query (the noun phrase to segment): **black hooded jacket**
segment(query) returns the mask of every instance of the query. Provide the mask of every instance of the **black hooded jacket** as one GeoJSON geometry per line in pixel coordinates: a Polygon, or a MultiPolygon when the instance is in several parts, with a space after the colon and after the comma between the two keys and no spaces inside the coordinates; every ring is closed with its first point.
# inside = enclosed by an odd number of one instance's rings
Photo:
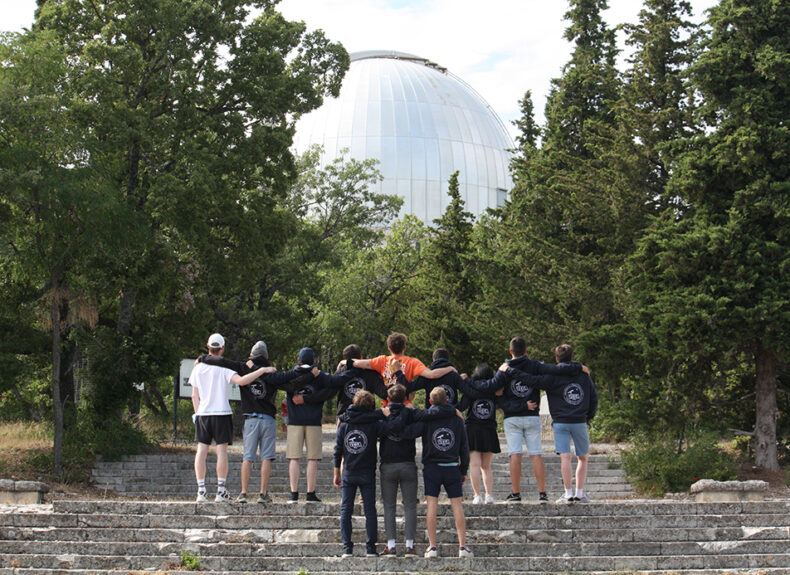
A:
{"type": "MultiPolygon", "coordinates": [[[[523,373],[513,368],[508,368],[508,372],[514,377],[520,378],[527,383],[537,389],[544,389],[547,393],[550,413],[553,421],[557,423],[586,423],[592,420],[596,414],[598,402],[597,392],[591,378],[585,373],[581,372],[575,376],[559,375],[532,375],[523,373]]],[[[559,366],[566,366],[571,364],[564,363],[559,366]]]]}
{"type": "Polygon", "coordinates": [[[355,474],[374,473],[377,457],[377,440],[389,432],[397,432],[403,428],[405,418],[403,414],[383,420],[380,410],[373,411],[363,410],[356,405],[351,404],[342,416],[341,421],[337,429],[334,453],[334,467],[339,468],[344,460],[343,469],[345,473],[355,474]]]}
{"type": "Polygon", "coordinates": [[[387,399],[387,393],[386,387],[381,376],[377,371],[352,367],[353,368],[342,368],[336,371],[335,375],[342,375],[350,377],[342,383],[337,383],[338,396],[337,401],[337,415],[338,417],[344,413],[353,402],[353,398],[357,391],[366,390],[376,395],[382,399],[387,399]]]}
{"type": "MultiPolygon", "coordinates": [[[[419,376],[410,383],[406,381],[405,377],[398,376],[398,382],[405,385],[408,393],[412,393],[420,389],[426,389],[426,398],[425,409],[430,408],[429,393],[435,387],[443,387],[447,394],[447,399],[448,403],[454,406],[458,403],[459,399],[458,391],[461,385],[461,377],[456,371],[452,371],[439,378],[431,379],[419,376]]],[[[430,370],[448,367],[455,367],[450,361],[445,359],[438,359],[430,365],[430,370]]]]}
{"type": "Polygon", "coordinates": [[[418,429],[411,432],[419,432],[422,437],[422,465],[432,465],[458,463],[462,476],[467,474],[469,463],[469,450],[464,421],[458,417],[454,406],[447,404],[432,407],[426,410],[414,410],[412,416],[418,429]]]}

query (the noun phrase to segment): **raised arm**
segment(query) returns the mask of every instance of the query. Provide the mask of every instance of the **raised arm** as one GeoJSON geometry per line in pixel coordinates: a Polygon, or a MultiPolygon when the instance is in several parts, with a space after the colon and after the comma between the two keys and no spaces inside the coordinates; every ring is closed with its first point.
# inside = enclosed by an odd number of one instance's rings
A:
{"type": "Polygon", "coordinates": [[[452,366],[445,367],[432,369],[427,368],[420,373],[419,376],[428,379],[437,379],[442,377],[452,372],[457,372],[456,368],[452,366]]]}
{"type": "Polygon", "coordinates": [[[511,367],[506,364],[501,364],[499,373],[505,372],[514,379],[522,382],[533,388],[547,390],[553,388],[560,384],[555,379],[555,375],[532,375],[518,369],[511,367]]]}
{"type": "Polygon", "coordinates": [[[262,367],[254,371],[243,376],[235,374],[231,377],[231,382],[236,384],[240,386],[244,386],[248,385],[266,373],[273,368],[267,367],[262,367]]]}
{"type": "Polygon", "coordinates": [[[205,354],[197,358],[198,363],[205,363],[209,365],[217,366],[230,369],[242,375],[249,373],[251,369],[243,362],[225,358],[225,357],[208,354],[205,354]]]}

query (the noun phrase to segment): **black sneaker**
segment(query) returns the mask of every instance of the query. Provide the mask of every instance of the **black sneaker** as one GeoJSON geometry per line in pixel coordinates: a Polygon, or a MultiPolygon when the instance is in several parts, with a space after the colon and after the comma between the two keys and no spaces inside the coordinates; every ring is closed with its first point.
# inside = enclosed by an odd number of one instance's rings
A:
{"type": "Polygon", "coordinates": [[[299,495],[298,492],[291,492],[290,495],[289,500],[288,498],[287,503],[292,504],[294,504],[298,502],[299,495]]]}
{"type": "Polygon", "coordinates": [[[521,502],[521,498],[520,493],[512,493],[506,497],[505,501],[506,503],[510,503],[521,502]]]}
{"type": "Polygon", "coordinates": [[[375,546],[370,546],[366,548],[366,557],[379,557],[379,555],[377,551],[375,546]]]}
{"type": "Polygon", "coordinates": [[[343,551],[342,558],[348,558],[353,557],[353,547],[344,547],[343,551]]]}
{"type": "Polygon", "coordinates": [[[546,492],[540,492],[539,495],[539,503],[544,504],[550,503],[546,492]]]}
{"type": "Polygon", "coordinates": [[[306,497],[306,502],[321,502],[321,498],[320,500],[315,493],[316,492],[307,492],[306,497]]]}

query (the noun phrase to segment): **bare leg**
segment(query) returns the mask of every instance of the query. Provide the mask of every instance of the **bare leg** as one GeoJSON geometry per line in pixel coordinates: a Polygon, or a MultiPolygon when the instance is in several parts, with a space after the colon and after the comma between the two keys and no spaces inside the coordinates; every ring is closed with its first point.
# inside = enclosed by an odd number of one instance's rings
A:
{"type": "Polygon", "coordinates": [[[492,459],[494,454],[490,452],[481,452],[481,472],[486,494],[491,496],[493,493],[493,475],[491,467],[492,459]]]}
{"type": "Polygon", "coordinates": [[[299,480],[301,459],[289,459],[289,476],[290,488],[291,492],[297,492],[299,480]]]}
{"type": "Polygon", "coordinates": [[[475,497],[481,496],[481,452],[477,451],[470,451],[469,473],[475,497]]]}
{"type": "Polygon", "coordinates": [[[312,459],[308,459],[306,468],[306,472],[307,492],[314,492],[316,487],[318,468],[318,460],[312,459]]]}
{"type": "Polygon", "coordinates": [[[560,453],[561,461],[561,470],[563,485],[566,490],[570,490],[572,487],[572,471],[571,462],[572,458],[571,453],[560,453]]]}
{"type": "MultiPolygon", "coordinates": [[[[585,484],[586,480],[588,465],[588,455],[583,455],[581,456],[577,456],[578,462],[576,472],[576,489],[583,489],[585,484]]],[[[570,456],[569,458],[569,468],[570,466],[570,456]]]]}
{"type": "Polygon", "coordinates": [[[429,547],[437,547],[437,524],[438,502],[438,497],[426,496],[426,525],[428,533],[429,547]]]}
{"type": "Polygon", "coordinates": [[[522,454],[512,454],[510,457],[510,471],[512,491],[514,493],[519,493],[520,491],[521,474],[522,458],[522,454]]]}
{"type": "Polygon", "coordinates": [[[222,444],[217,444],[216,448],[217,454],[217,462],[216,467],[217,477],[227,478],[228,470],[228,451],[227,453],[228,446],[227,442],[222,444]]]}
{"type": "Polygon", "coordinates": [[[248,489],[252,466],[252,461],[242,461],[241,470],[241,493],[248,494],[248,489]]]}
{"type": "Polygon", "coordinates": [[[262,460],[261,463],[260,493],[267,493],[270,476],[271,475],[272,461],[270,460],[262,460]]]}
{"type": "Polygon", "coordinates": [[[530,457],[539,492],[546,492],[546,474],[545,465],[541,455],[531,455],[530,457]]]}
{"type": "Polygon", "coordinates": [[[458,535],[459,547],[465,547],[466,545],[465,533],[466,529],[465,518],[463,507],[463,500],[460,496],[459,498],[454,498],[450,500],[455,522],[455,527],[458,535]]]}
{"type": "Polygon", "coordinates": [[[195,458],[194,466],[196,478],[199,481],[205,480],[206,472],[206,461],[209,448],[209,445],[204,443],[198,443],[195,458]]]}

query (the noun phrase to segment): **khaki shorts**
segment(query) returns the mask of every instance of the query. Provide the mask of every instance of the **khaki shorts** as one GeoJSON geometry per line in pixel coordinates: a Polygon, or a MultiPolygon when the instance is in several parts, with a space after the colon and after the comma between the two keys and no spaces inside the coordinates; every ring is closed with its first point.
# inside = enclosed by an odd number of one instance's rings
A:
{"type": "Polygon", "coordinates": [[[286,459],[301,459],[303,456],[303,446],[306,442],[307,450],[307,459],[318,460],[322,459],[322,426],[309,426],[287,425],[287,434],[286,459]]]}

